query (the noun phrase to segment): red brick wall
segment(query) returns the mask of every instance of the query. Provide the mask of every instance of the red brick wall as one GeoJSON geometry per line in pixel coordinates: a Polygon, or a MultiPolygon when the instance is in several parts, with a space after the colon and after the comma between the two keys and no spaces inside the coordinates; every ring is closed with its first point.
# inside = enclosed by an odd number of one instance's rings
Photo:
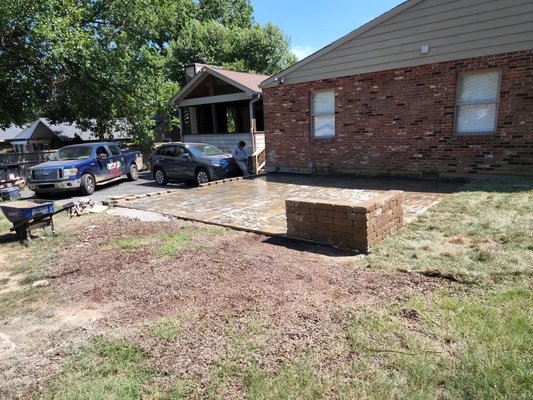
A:
{"type": "Polygon", "coordinates": [[[346,173],[416,175],[423,173],[437,173],[442,176],[472,176],[476,174],[533,175],[533,51],[519,52],[420,66],[298,84],[284,85],[264,89],[265,131],[268,169],[313,169],[316,173],[342,172],[346,173]],[[496,134],[487,136],[455,136],[453,130],[457,76],[459,72],[481,70],[498,67],[501,71],[501,83],[496,134]],[[310,92],[322,89],[334,89],[336,94],[336,138],[323,140],[312,139],[310,132],[310,92]]]}

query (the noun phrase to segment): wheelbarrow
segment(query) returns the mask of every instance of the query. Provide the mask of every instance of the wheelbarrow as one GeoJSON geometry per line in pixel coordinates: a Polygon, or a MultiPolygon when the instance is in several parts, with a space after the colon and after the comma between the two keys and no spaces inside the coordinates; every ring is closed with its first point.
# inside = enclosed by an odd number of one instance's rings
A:
{"type": "Polygon", "coordinates": [[[43,228],[46,233],[46,228],[50,228],[51,233],[55,235],[53,220],[53,216],[58,213],[69,209],[74,206],[74,203],[69,203],[63,206],[61,209],[55,210],[54,201],[42,200],[25,200],[21,201],[16,201],[6,204],[0,204],[0,208],[5,216],[14,225],[10,229],[11,232],[15,231],[18,240],[23,241],[31,240],[31,230],[35,228],[43,228]]]}

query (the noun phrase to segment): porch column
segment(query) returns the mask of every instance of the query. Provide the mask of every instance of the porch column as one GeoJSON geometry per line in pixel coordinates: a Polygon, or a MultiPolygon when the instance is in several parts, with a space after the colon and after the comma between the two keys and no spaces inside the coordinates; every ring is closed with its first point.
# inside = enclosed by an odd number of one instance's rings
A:
{"type": "MultiPolygon", "coordinates": [[[[216,107],[215,103],[212,103],[211,106],[212,119],[213,127],[213,133],[217,133],[218,131],[218,123],[217,118],[216,107]]],[[[209,83],[210,97],[214,96],[214,89],[213,78],[209,79],[209,83]]]]}
{"type": "Polygon", "coordinates": [[[256,151],[256,144],[254,132],[255,132],[255,128],[254,107],[254,103],[260,100],[260,95],[253,95],[253,96],[249,103],[249,107],[250,127],[250,132],[252,140],[252,153],[254,154],[256,151]]]}
{"type": "Polygon", "coordinates": [[[196,110],[196,107],[189,107],[189,113],[191,128],[191,134],[198,134],[199,130],[198,127],[198,122],[196,110]]]}

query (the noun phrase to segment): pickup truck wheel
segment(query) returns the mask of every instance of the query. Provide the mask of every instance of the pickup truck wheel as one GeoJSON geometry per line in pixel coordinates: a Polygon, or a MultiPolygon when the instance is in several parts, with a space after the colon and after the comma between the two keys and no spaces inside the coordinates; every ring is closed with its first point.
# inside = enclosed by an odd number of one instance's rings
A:
{"type": "Polygon", "coordinates": [[[195,174],[196,182],[198,185],[207,183],[210,180],[208,172],[204,169],[198,169],[195,174]]]}
{"type": "Polygon", "coordinates": [[[131,181],[135,181],[137,180],[139,176],[139,172],[136,164],[134,163],[133,163],[129,166],[128,175],[127,174],[128,178],[131,181]]]}
{"type": "Polygon", "coordinates": [[[156,182],[157,183],[162,186],[166,185],[168,182],[168,180],[165,173],[162,168],[156,168],[154,172],[154,179],[156,182]]]}
{"type": "Polygon", "coordinates": [[[88,174],[86,174],[81,177],[81,193],[84,195],[90,195],[94,193],[96,184],[94,179],[92,175],[88,174]]]}

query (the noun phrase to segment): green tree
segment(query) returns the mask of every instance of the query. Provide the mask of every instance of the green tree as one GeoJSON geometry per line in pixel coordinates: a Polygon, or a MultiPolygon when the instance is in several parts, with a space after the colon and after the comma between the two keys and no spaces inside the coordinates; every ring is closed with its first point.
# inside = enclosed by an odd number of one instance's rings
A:
{"type": "Polygon", "coordinates": [[[2,90],[0,97],[0,126],[12,123],[20,124],[28,121],[38,114],[47,96],[47,88],[51,86],[53,79],[53,72],[41,57],[43,45],[41,37],[30,38],[28,33],[34,30],[34,15],[39,14],[42,3],[25,0],[21,0],[17,2],[2,2],[0,9],[0,86],[2,90]],[[32,43],[28,43],[30,39],[32,43]]]}
{"type": "Polygon", "coordinates": [[[193,20],[182,31],[181,35],[169,43],[168,68],[173,79],[183,84],[185,81],[184,66],[196,61],[200,57],[206,57],[210,64],[222,66],[232,70],[253,72],[267,75],[271,75],[291,65],[297,61],[295,55],[289,51],[289,40],[278,27],[270,23],[264,26],[254,24],[248,28],[238,28],[224,25],[214,20],[203,21],[193,20]]]}
{"type": "Polygon", "coordinates": [[[0,44],[0,86],[7,88],[1,101],[0,123],[4,125],[14,122],[18,123],[27,122],[39,116],[45,116],[54,121],[76,122],[105,137],[114,129],[125,128],[135,133],[146,134],[152,124],[151,116],[161,109],[167,107],[167,99],[178,87],[165,77],[164,57],[157,44],[163,34],[171,31],[176,2],[168,0],[78,0],[28,0],[16,1],[8,0],[2,2],[0,22],[2,29],[2,36],[0,44]]]}
{"type": "Polygon", "coordinates": [[[288,40],[275,25],[259,26],[252,18],[253,9],[249,0],[0,0],[0,86],[3,92],[0,98],[0,126],[25,123],[41,115],[57,122],[75,122],[105,137],[114,129],[125,129],[142,138],[150,137],[153,125],[153,116],[157,113],[168,121],[173,115],[168,101],[178,89],[183,77],[183,66],[202,56],[209,56],[210,62],[236,69],[271,74],[295,61],[288,49],[288,40]]]}
{"type": "Polygon", "coordinates": [[[216,21],[225,26],[237,28],[249,28],[254,24],[253,13],[253,8],[248,0],[198,0],[199,14],[199,19],[203,21],[216,21]]]}

